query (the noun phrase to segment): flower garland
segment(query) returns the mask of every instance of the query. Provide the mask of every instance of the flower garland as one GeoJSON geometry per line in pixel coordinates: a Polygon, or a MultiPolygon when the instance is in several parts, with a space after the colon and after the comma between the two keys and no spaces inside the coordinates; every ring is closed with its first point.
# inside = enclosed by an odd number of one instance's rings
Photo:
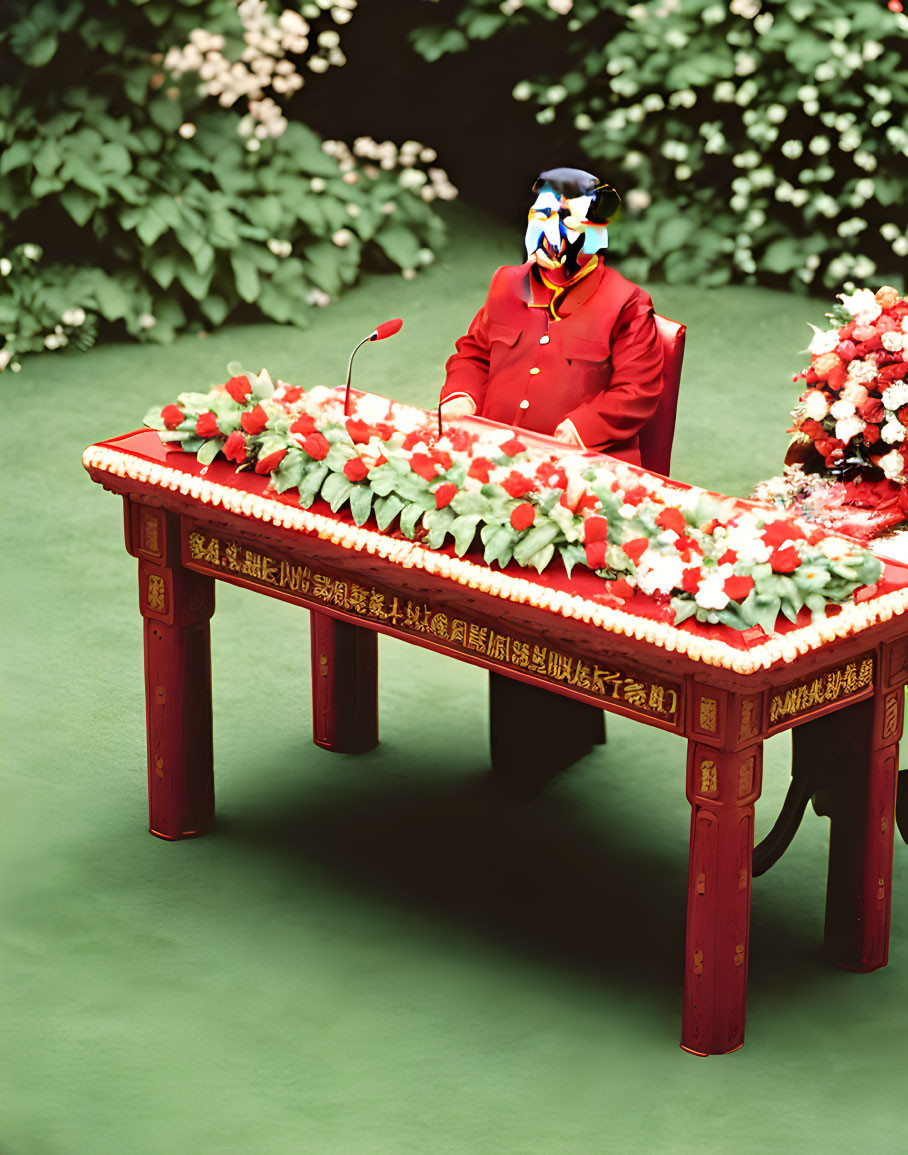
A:
{"type": "MultiPolygon", "coordinates": [[[[841,303],[827,315],[833,326],[825,331],[813,326],[814,337],[809,346],[811,365],[793,379],[803,379],[807,386],[794,412],[793,446],[812,447],[822,460],[826,471],[840,478],[882,483],[879,495],[881,501],[896,495],[896,488],[908,485],[908,302],[893,288],[887,285],[875,293],[866,288],[840,296],[841,303]]],[[[908,513],[908,489],[903,489],[903,509],[908,513]]]]}
{"type": "Polygon", "coordinates": [[[619,608],[639,593],[654,601],[664,620],[679,624],[688,618],[771,634],[780,612],[793,623],[805,607],[815,621],[825,620],[828,606],[870,596],[882,570],[880,562],[856,544],[786,516],[692,488],[679,488],[618,461],[607,463],[579,453],[556,455],[526,444],[511,430],[457,423],[438,436],[434,414],[368,394],[355,397],[352,416],[344,416],[342,392],[319,387],[308,391],[232,367],[229,381],[207,393],[183,393],[171,404],[150,410],[144,420],[167,444],[193,454],[207,467],[220,453],[239,468],[269,476],[275,493],[297,489],[303,510],[320,498],[336,513],[347,506],[357,527],[372,518],[379,529],[439,550],[450,540],[461,558],[479,536],[486,565],[515,563],[542,572],[558,555],[569,574],[575,565],[586,566],[604,579],[600,603],[619,608]]]}

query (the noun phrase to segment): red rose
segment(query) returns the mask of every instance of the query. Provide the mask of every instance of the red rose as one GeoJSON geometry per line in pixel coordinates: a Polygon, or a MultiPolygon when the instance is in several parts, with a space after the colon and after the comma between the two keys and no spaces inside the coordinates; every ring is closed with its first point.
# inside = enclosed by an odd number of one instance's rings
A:
{"type": "Polygon", "coordinates": [[[825,438],[827,432],[821,422],[806,417],[798,426],[800,431],[814,441],[820,439],[825,438]]]}
{"type": "Polygon", "coordinates": [[[737,553],[731,549],[727,549],[723,555],[718,560],[718,564],[734,564],[737,560],[737,553]]]}
{"type": "Polygon", "coordinates": [[[857,412],[860,417],[867,422],[878,423],[883,421],[885,413],[885,408],[880,398],[870,397],[868,399],[857,406],[857,412]]]}
{"type": "Polygon", "coordinates": [[[356,483],[363,481],[369,472],[369,468],[365,462],[359,457],[353,457],[344,464],[343,471],[350,481],[356,483]]]}
{"type": "Polygon", "coordinates": [[[211,411],[207,411],[199,416],[196,422],[195,431],[198,436],[206,438],[216,437],[220,435],[220,430],[217,423],[216,415],[211,411]]]}
{"type": "Polygon", "coordinates": [[[540,485],[553,489],[565,489],[567,485],[567,477],[564,469],[549,461],[541,464],[536,471],[536,477],[540,485]]]}
{"type": "Polygon", "coordinates": [[[410,459],[410,466],[413,472],[428,481],[432,481],[435,477],[437,473],[436,465],[432,458],[427,454],[421,453],[414,453],[410,459]]]}
{"type": "Polygon", "coordinates": [[[520,453],[525,451],[526,447],[518,438],[514,437],[501,445],[500,449],[501,453],[511,457],[515,456],[520,453]]]}
{"type": "Polygon", "coordinates": [[[314,418],[304,413],[294,421],[290,427],[290,432],[305,436],[315,431],[316,426],[314,418]]]}
{"type": "Polygon", "coordinates": [[[681,588],[688,593],[693,594],[697,592],[702,575],[702,570],[700,566],[686,568],[683,572],[682,577],[681,588]]]}
{"type": "Polygon", "coordinates": [[[746,598],[754,587],[754,583],[753,578],[748,575],[733,575],[724,581],[724,591],[733,601],[741,601],[746,598]]]}
{"type": "Polygon", "coordinates": [[[304,391],[301,387],[293,387],[289,386],[284,389],[282,396],[282,400],[287,404],[292,404],[299,400],[302,396],[304,391]]]}
{"type": "Polygon", "coordinates": [[[629,504],[635,505],[639,504],[642,500],[648,496],[648,491],[645,486],[641,485],[633,488],[625,493],[625,502],[629,504]]]}
{"type": "Polygon", "coordinates": [[[476,440],[476,436],[459,427],[455,427],[445,431],[445,435],[455,451],[460,452],[469,453],[476,440]]]}
{"type": "Polygon", "coordinates": [[[222,449],[223,453],[227,459],[235,462],[240,465],[245,461],[246,453],[246,443],[245,438],[242,432],[238,430],[229,435],[222,449]]]}
{"type": "Polygon", "coordinates": [[[650,543],[648,538],[642,537],[630,541],[624,544],[621,548],[636,567],[642,555],[649,546],[650,543]]]}
{"type": "Polygon", "coordinates": [[[225,388],[229,395],[238,403],[244,403],[251,393],[251,384],[246,375],[233,377],[226,383],[225,388]]]}
{"type": "Polygon", "coordinates": [[[171,404],[164,407],[161,412],[161,417],[167,429],[171,430],[177,428],[183,421],[185,416],[182,410],[176,404],[171,404]]]}
{"type": "Polygon", "coordinates": [[[512,497],[517,498],[521,497],[535,489],[534,483],[516,471],[512,471],[501,483],[506,492],[512,497]]]}
{"type": "Polygon", "coordinates": [[[840,362],[840,364],[829,371],[826,376],[826,382],[831,389],[838,391],[844,386],[847,375],[847,368],[845,364],[840,362]]]}
{"type": "Polygon", "coordinates": [[[420,429],[407,434],[402,443],[402,448],[406,450],[410,450],[417,444],[424,441],[428,435],[426,429],[420,429]]]}
{"type": "Polygon", "coordinates": [[[600,502],[593,493],[587,490],[580,497],[575,508],[574,512],[580,514],[587,509],[598,508],[600,502]]]}
{"type": "Polygon", "coordinates": [[[903,362],[890,364],[881,369],[879,376],[881,381],[888,382],[904,379],[908,373],[908,361],[901,361],[903,362]]]}
{"type": "Polygon", "coordinates": [[[606,560],[607,544],[605,540],[594,540],[587,542],[584,546],[587,564],[591,569],[596,570],[603,568],[606,560]]]}
{"type": "Polygon", "coordinates": [[[607,541],[608,522],[606,518],[602,516],[591,516],[586,518],[583,524],[584,534],[584,541],[587,545],[592,542],[607,541]]]}
{"type": "Polygon", "coordinates": [[[799,567],[800,563],[800,557],[797,550],[794,546],[788,546],[783,549],[776,549],[772,554],[769,560],[773,572],[780,573],[791,573],[799,567]]]}
{"type": "Polygon", "coordinates": [[[251,435],[256,435],[262,432],[267,425],[268,417],[261,405],[256,405],[251,411],[245,412],[241,415],[240,422],[243,430],[251,435]]]}
{"type": "Polygon", "coordinates": [[[798,526],[784,519],[778,519],[770,522],[765,526],[762,532],[763,539],[770,548],[775,550],[785,542],[805,539],[805,534],[798,526]]]}
{"type": "Polygon", "coordinates": [[[473,459],[469,467],[467,476],[479,480],[483,485],[489,482],[489,472],[493,467],[493,463],[489,460],[483,457],[478,457],[473,459]]]}
{"type": "Polygon", "coordinates": [[[862,437],[865,444],[869,446],[877,443],[881,438],[881,434],[879,426],[874,424],[867,424],[862,433],[862,437]]]}
{"type": "Polygon", "coordinates": [[[354,443],[363,443],[368,442],[373,432],[372,427],[365,422],[357,419],[349,418],[346,423],[346,429],[351,438],[354,443]]]}
{"type": "Polygon", "coordinates": [[[667,530],[673,531],[680,535],[686,534],[687,524],[683,514],[679,508],[675,507],[667,507],[659,513],[655,522],[667,530]]]}
{"type": "Polygon", "coordinates": [[[305,438],[302,445],[303,450],[314,460],[323,460],[327,455],[330,449],[330,444],[322,433],[315,431],[305,438]]]}
{"type": "Polygon", "coordinates": [[[258,459],[255,465],[255,472],[258,474],[267,474],[276,470],[285,456],[287,451],[282,448],[258,459]]]}
{"type": "Polygon", "coordinates": [[[535,507],[527,501],[517,506],[512,512],[510,516],[510,522],[513,528],[519,532],[532,526],[535,520],[535,507]]]}
{"type": "Polygon", "coordinates": [[[436,509],[440,509],[448,506],[459,490],[456,484],[448,482],[441,485],[435,490],[435,495],[436,509]]]}
{"type": "Polygon", "coordinates": [[[453,459],[447,451],[436,448],[432,448],[430,452],[433,459],[442,471],[450,469],[453,463],[453,459]]]}

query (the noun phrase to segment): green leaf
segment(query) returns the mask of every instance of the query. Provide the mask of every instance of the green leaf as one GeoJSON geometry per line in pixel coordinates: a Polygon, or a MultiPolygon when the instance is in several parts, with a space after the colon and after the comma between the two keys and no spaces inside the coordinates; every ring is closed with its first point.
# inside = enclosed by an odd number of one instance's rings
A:
{"type": "Polygon", "coordinates": [[[337,513],[350,496],[354,484],[342,473],[330,473],[323,484],[321,492],[323,497],[329,504],[333,512],[337,513]]]}
{"type": "Polygon", "coordinates": [[[378,528],[383,532],[389,526],[403,509],[406,503],[394,493],[376,497],[373,507],[378,528]]]}
{"type": "Polygon", "coordinates": [[[211,438],[204,441],[196,455],[199,463],[206,466],[212,463],[215,459],[224,443],[224,439],[218,438],[211,438]]]}
{"type": "Polygon", "coordinates": [[[350,507],[353,520],[357,526],[363,526],[368,519],[372,510],[373,493],[368,484],[363,483],[354,485],[350,494],[350,507]]]}
{"type": "Polygon", "coordinates": [[[45,177],[52,175],[59,168],[61,161],[61,155],[58,143],[55,139],[46,139],[35,155],[33,161],[36,172],[45,177]]]}
{"type": "Polygon", "coordinates": [[[168,228],[167,222],[162,217],[154,208],[148,207],[141,212],[136,227],[136,233],[145,245],[152,246],[168,228]]]}
{"type": "Polygon", "coordinates": [[[415,535],[417,522],[425,511],[420,504],[411,502],[404,507],[400,515],[400,527],[405,536],[411,540],[413,539],[415,535]]]}
{"type": "Polygon", "coordinates": [[[427,545],[432,549],[441,549],[448,532],[449,528],[456,518],[456,514],[451,505],[439,510],[430,511],[425,515],[424,523],[428,528],[427,545]]]}
{"type": "Polygon", "coordinates": [[[239,295],[242,299],[250,303],[255,301],[259,292],[260,285],[258,271],[254,262],[241,252],[231,252],[230,259],[236,282],[236,288],[239,295]]]}
{"type": "Polygon", "coordinates": [[[469,549],[475,535],[480,516],[476,514],[472,515],[463,515],[456,518],[450,526],[449,531],[454,539],[454,550],[458,557],[462,557],[469,549]]]}
{"type": "Polygon", "coordinates": [[[77,224],[82,227],[88,222],[98,205],[98,199],[80,188],[70,187],[61,191],[59,199],[62,205],[77,224]]]}
{"type": "Polygon", "coordinates": [[[0,174],[5,174],[30,162],[34,152],[34,143],[21,140],[17,140],[6,147],[0,155],[0,174]]]}
{"type": "Polygon", "coordinates": [[[514,549],[514,559],[521,565],[530,564],[530,559],[541,550],[554,542],[561,532],[560,528],[554,523],[547,520],[530,528],[526,533],[517,543],[514,549]]]}
{"type": "Polygon", "coordinates": [[[379,231],[374,239],[389,259],[403,269],[415,269],[419,263],[419,254],[421,246],[418,239],[411,230],[401,225],[389,225],[379,231]]]}
{"type": "Polygon", "coordinates": [[[307,466],[303,479],[299,485],[299,503],[302,508],[310,508],[321,488],[323,483],[329,472],[328,467],[320,462],[313,462],[307,466]]]}

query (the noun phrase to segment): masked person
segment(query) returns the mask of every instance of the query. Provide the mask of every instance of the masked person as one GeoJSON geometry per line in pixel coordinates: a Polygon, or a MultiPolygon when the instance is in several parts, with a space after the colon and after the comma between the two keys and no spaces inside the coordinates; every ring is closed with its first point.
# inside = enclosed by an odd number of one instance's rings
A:
{"type": "Polygon", "coordinates": [[[488,297],[448,362],[440,400],[444,417],[472,414],[557,437],[568,445],[598,450],[639,465],[638,433],[656,411],[662,387],[662,351],[650,296],[603,262],[602,254],[608,243],[607,223],[621,202],[615,190],[585,170],[558,168],[541,173],[532,190],[537,196],[530,210],[525,240],[528,262],[519,266],[503,266],[493,275],[488,297]]]}

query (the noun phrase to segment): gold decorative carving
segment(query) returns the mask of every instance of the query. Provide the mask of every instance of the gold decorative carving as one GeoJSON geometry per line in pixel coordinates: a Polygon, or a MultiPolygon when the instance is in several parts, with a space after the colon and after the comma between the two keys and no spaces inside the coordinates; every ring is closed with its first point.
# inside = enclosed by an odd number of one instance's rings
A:
{"type": "Polygon", "coordinates": [[[160,613],[165,612],[166,604],[166,588],[164,580],[160,575],[152,574],[148,576],[146,599],[148,607],[152,611],[160,613]]]}
{"type": "Polygon", "coordinates": [[[718,789],[718,783],[717,766],[714,760],[704,759],[700,765],[700,794],[716,793],[718,789]]]}
{"type": "Polygon", "coordinates": [[[716,731],[717,717],[717,700],[707,697],[701,697],[699,705],[699,729],[714,733],[716,731]]]}

